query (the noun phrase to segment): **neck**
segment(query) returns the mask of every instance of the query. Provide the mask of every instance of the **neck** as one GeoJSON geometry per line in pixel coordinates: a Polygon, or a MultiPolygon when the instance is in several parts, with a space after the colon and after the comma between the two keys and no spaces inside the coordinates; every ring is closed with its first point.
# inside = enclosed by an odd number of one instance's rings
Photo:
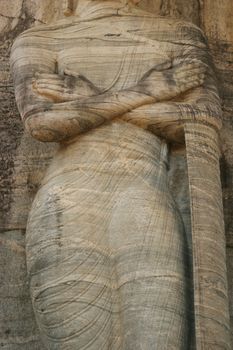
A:
{"type": "Polygon", "coordinates": [[[105,15],[113,13],[118,13],[116,12],[120,9],[128,9],[133,7],[137,7],[133,4],[133,2],[125,0],[78,0],[78,4],[74,14],[80,17],[84,17],[90,14],[97,13],[105,15]]]}

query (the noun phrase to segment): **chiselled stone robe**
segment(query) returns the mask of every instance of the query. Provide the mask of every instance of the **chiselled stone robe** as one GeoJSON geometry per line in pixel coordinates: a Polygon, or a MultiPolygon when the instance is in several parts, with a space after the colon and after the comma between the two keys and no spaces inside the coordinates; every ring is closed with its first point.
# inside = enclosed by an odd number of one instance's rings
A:
{"type": "MultiPolygon", "coordinates": [[[[62,143],[49,168],[32,205],[27,228],[27,262],[33,306],[42,337],[48,349],[132,350],[147,349],[188,349],[190,345],[190,330],[191,298],[188,294],[191,273],[188,254],[187,239],[182,220],[169,190],[167,178],[168,148],[166,141],[155,135],[152,128],[148,130],[121,119],[116,118],[62,143]]],[[[177,57],[200,57],[205,60],[205,44],[201,32],[195,27],[182,22],[158,18],[141,12],[110,14],[104,17],[97,13],[81,20],[74,18],[27,31],[15,43],[12,53],[13,69],[20,69],[22,75],[33,77],[36,72],[57,72],[62,75],[67,68],[83,75],[102,91],[118,91],[135,84],[152,67],[177,57]]],[[[198,96],[205,100],[204,89],[200,88],[181,97],[186,118],[192,115],[191,101],[196,101],[198,96]]],[[[55,116],[52,130],[42,125],[49,142],[59,139],[55,116]]],[[[34,93],[29,88],[25,108],[25,116],[30,115],[32,108],[30,100],[34,93]]],[[[57,117],[67,112],[62,105],[56,104],[57,117]]],[[[41,101],[39,97],[37,103],[39,109],[41,101]]],[[[38,121],[38,131],[42,128],[38,121]]]]}

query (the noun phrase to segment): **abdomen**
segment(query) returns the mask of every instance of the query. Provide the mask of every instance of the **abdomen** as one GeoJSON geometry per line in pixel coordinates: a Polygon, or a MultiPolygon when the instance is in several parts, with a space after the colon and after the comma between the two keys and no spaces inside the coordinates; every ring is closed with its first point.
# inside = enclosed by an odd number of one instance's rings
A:
{"type": "Polygon", "coordinates": [[[97,129],[97,133],[83,135],[80,140],[61,149],[54,160],[34,201],[27,228],[27,259],[33,305],[41,332],[49,349],[122,349],[127,350],[140,349],[139,345],[144,344],[143,349],[148,350],[155,341],[162,346],[155,349],[180,349],[187,339],[185,329],[187,305],[185,301],[187,268],[184,267],[185,245],[182,224],[167,186],[166,177],[166,146],[153,135],[133,127],[130,129],[122,123],[97,129]],[[173,336],[179,329],[180,337],[173,336]],[[173,318],[177,319],[176,324],[172,323],[173,318]],[[162,347],[167,341],[168,347],[162,347]]]}

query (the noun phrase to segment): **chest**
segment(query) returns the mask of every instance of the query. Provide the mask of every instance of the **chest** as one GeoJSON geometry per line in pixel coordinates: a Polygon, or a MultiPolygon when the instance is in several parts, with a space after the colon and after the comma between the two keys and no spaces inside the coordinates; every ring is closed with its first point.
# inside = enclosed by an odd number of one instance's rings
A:
{"type": "Polygon", "coordinates": [[[73,40],[72,47],[67,47],[63,50],[60,50],[57,57],[59,73],[63,73],[66,68],[76,73],[82,74],[99,88],[105,91],[117,91],[131,86],[137,83],[140,78],[149,70],[153,67],[169,60],[167,53],[161,48],[161,43],[126,33],[116,34],[110,34],[106,33],[101,35],[103,36],[79,40],[73,40]]]}

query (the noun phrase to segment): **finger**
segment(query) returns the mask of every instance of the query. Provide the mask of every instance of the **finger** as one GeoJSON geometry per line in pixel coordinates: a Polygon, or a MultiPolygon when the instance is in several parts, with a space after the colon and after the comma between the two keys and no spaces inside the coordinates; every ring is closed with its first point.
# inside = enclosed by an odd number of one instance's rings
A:
{"type": "Polygon", "coordinates": [[[64,83],[62,84],[58,82],[48,82],[47,80],[45,81],[35,81],[32,85],[36,88],[44,88],[59,89],[63,89],[65,88],[64,83]]]}
{"type": "Polygon", "coordinates": [[[196,80],[189,82],[187,82],[187,83],[180,86],[180,93],[184,92],[197,87],[201,86],[204,83],[201,80],[197,79],[196,80]]]}
{"type": "MultiPolygon", "coordinates": [[[[205,78],[205,75],[203,74],[198,74],[198,75],[191,77],[189,77],[184,80],[183,79],[183,84],[190,84],[195,81],[197,81],[204,82],[205,78]]],[[[182,85],[182,82],[181,83],[182,85]]]]}
{"type": "Polygon", "coordinates": [[[159,71],[166,70],[172,67],[172,63],[169,59],[169,61],[167,61],[163,63],[156,65],[153,67],[154,70],[159,71]]]}
{"type": "Polygon", "coordinates": [[[55,73],[42,73],[36,72],[35,74],[35,78],[38,79],[62,79],[62,78],[59,74],[55,73]]]}
{"type": "Polygon", "coordinates": [[[173,78],[178,85],[180,81],[184,81],[188,79],[190,79],[195,80],[197,76],[198,76],[202,75],[206,77],[207,75],[205,71],[203,70],[194,70],[196,71],[191,71],[178,74],[174,74],[173,78]]]}
{"type": "Polygon", "coordinates": [[[36,89],[36,91],[37,93],[53,100],[53,101],[62,102],[75,100],[78,98],[83,97],[76,94],[70,94],[63,91],[65,90],[51,89],[46,87],[40,88],[40,87],[36,89]]]}
{"type": "Polygon", "coordinates": [[[183,67],[179,67],[177,70],[177,72],[184,72],[189,71],[198,70],[198,69],[202,71],[208,71],[208,66],[203,64],[202,65],[196,64],[192,65],[191,66],[189,65],[183,67]]]}
{"type": "Polygon", "coordinates": [[[67,69],[67,67],[64,71],[64,75],[66,75],[74,77],[80,77],[80,73],[79,73],[75,71],[70,70],[72,69],[67,69]]]}
{"type": "Polygon", "coordinates": [[[192,71],[193,70],[198,69],[207,71],[208,67],[206,64],[201,64],[197,63],[193,64],[189,63],[191,64],[188,64],[177,66],[173,68],[175,72],[179,73],[180,72],[192,71]]]}
{"type": "Polygon", "coordinates": [[[188,65],[186,66],[174,67],[173,70],[174,77],[177,77],[193,75],[200,73],[204,73],[208,72],[208,67],[203,65],[202,66],[194,65],[188,65]]]}
{"type": "Polygon", "coordinates": [[[202,82],[198,80],[195,81],[194,81],[191,83],[187,84],[186,89],[187,90],[199,87],[202,85],[202,82]]]}
{"type": "Polygon", "coordinates": [[[185,79],[184,82],[192,82],[197,80],[198,81],[202,81],[202,83],[205,79],[205,74],[198,74],[195,76],[190,76],[185,79]]]}
{"type": "Polygon", "coordinates": [[[55,101],[62,101],[64,100],[63,95],[64,94],[56,91],[53,91],[49,89],[37,89],[37,93],[41,95],[45,96],[55,101]]]}
{"type": "Polygon", "coordinates": [[[195,77],[188,77],[190,78],[186,79],[185,80],[180,82],[179,86],[184,86],[191,85],[196,82],[197,82],[198,80],[199,84],[203,84],[205,79],[205,76],[204,75],[200,75],[195,77]]]}
{"type": "Polygon", "coordinates": [[[49,80],[58,81],[62,81],[64,80],[64,76],[56,75],[39,75],[41,76],[37,76],[36,75],[35,80],[46,80],[51,81],[49,80]]]}
{"type": "Polygon", "coordinates": [[[176,72],[174,75],[174,79],[177,80],[183,80],[190,77],[194,77],[201,74],[206,74],[206,70],[203,68],[204,69],[196,68],[188,71],[184,71],[176,72]]]}
{"type": "Polygon", "coordinates": [[[39,88],[35,88],[34,91],[38,93],[42,94],[50,92],[50,94],[64,94],[64,90],[53,89],[47,88],[46,87],[42,88],[38,87],[39,88]]]}
{"type": "Polygon", "coordinates": [[[201,65],[205,64],[202,60],[195,58],[179,57],[175,58],[172,62],[172,65],[173,67],[177,65],[197,64],[201,65]]]}
{"type": "Polygon", "coordinates": [[[200,68],[198,69],[202,68],[206,70],[208,69],[208,65],[204,64],[194,63],[195,64],[190,63],[189,64],[185,64],[177,66],[176,65],[173,69],[177,71],[183,71],[190,70],[198,68],[200,68]]]}
{"type": "Polygon", "coordinates": [[[57,94],[62,94],[60,95],[64,94],[64,90],[60,89],[56,89],[56,88],[53,89],[45,87],[41,88],[43,87],[37,87],[35,90],[40,93],[42,94],[45,93],[47,94],[48,93],[56,95],[57,94]]]}
{"type": "Polygon", "coordinates": [[[33,85],[42,87],[55,86],[62,88],[63,87],[64,89],[64,82],[56,81],[50,81],[42,79],[43,80],[36,80],[33,84],[33,85]]]}

